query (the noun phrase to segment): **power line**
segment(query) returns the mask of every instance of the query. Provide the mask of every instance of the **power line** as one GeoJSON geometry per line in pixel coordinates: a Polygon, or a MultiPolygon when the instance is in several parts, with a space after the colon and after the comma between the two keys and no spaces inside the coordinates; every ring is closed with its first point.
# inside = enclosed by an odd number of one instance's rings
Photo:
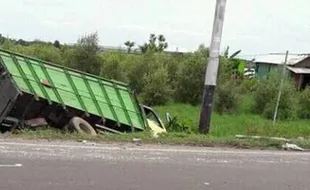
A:
{"type": "Polygon", "coordinates": [[[266,53],[264,54],[251,54],[239,55],[236,57],[246,57],[259,56],[263,56],[270,55],[266,53]]]}

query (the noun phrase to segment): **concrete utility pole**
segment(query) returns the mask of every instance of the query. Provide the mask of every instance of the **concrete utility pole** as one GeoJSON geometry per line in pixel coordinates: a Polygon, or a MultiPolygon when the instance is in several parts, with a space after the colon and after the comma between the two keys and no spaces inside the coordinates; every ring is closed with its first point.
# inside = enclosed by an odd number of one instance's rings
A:
{"type": "Polygon", "coordinates": [[[282,93],[284,82],[286,70],[287,60],[288,62],[288,56],[289,52],[287,51],[286,50],[285,61],[283,67],[282,73],[282,77],[280,85],[280,87],[279,91],[276,105],[273,118],[273,125],[277,124],[276,123],[277,116],[278,112],[278,109],[282,93]]]}
{"type": "Polygon", "coordinates": [[[210,128],[211,117],[213,104],[213,99],[215,90],[218,71],[219,61],[219,55],[222,33],[226,4],[226,0],[216,0],[216,8],[214,18],[212,37],[211,41],[210,50],[210,55],[207,66],[204,86],[203,99],[200,115],[199,128],[200,133],[208,133],[210,128]]]}

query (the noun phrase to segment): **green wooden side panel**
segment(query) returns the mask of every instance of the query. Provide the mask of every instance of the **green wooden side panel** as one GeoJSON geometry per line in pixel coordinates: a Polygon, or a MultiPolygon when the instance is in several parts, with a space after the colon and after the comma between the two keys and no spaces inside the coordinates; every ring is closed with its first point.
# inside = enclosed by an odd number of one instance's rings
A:
{"type": "Polygon", "coordinates": [[[256,72],[257,77],[262,78],[267,76],[269,72],[270,66],[267,64],[259,64],[258,68],[256,72]]]}
{"type": "Polygon", "coordinates": [[[258,78],[262,78],[267,77],[267,76],[270,72],[277,71],[281,71],[279,72],[283,71],[280,69],[282,69],[281,65],[270,64],[264,63],[259,63],[257,69],[256,74],[258,78]]]}
{"type": "Polygon", "coordinates": [[[50,103],[55,102],[61,104],[65,107],[67,106],[75,108],[100,117],[104,117],[115,121],[118,123],[127,125],[135,128],[144,129],[144,119],[139,107],[138,103],[133,95],[127,85],[116,81],[109,80],[96,76],[57,65],[15,53],[0,49],[0,64],[2,63],[7,69],[20,90],[24,92],[29,93],[41,98],[46,99],[50,103]]]}

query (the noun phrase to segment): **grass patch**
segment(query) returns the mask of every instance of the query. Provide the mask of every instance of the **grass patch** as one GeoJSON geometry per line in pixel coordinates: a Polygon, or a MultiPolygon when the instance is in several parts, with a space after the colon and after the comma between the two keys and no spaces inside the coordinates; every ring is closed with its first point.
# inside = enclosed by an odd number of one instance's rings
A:
{"type": "MultiPolygon", "coordinates": [[[[196,146],[205,147],[221,147],[248,148],[264,148],[269,147],[280,148],[282,144],[280,142],[268,140],[260,140],[236,139],[232,137],[226,138],[221,138],[211,137],[204,135],[197,134],[177,133],[171,133],[163,135],[157,138],[152,137],[149,133],[145,132],[135,133],[121,134],[115,134],[99,135],[95,137],[73,133],[67,133],[65,134],[61,131],[50,128],[51,129],[43,129],[32,131],[26,130],[16,134],[10,135],[13,137],[33,140],[36,139],[61,140],[66,140],[81,141],[85,140],[95,142],[133,142],[133,138],[141,139],[142,144],[155,144],[178,145],[196,146]]],[[[310,143],[304,144],[302,145],[310,146],[310,143]]]]}
{"type": "MultiPolygon", "coordinates": [[[[276,136],[288,138],[297,138],[299,137],[310,138],[310,133],[309,120],[285,121],[278,121],[276,125],[277,126],[273,126],[272,121],[263,118],[257,115],[251,114],[238,113],[230,115],[220,115],[214,112],[213,112],[210,132],[209,136],[217,138],[225,138],[234,136],[238,134],[247,135],[272,136],[276,136]]],[[[164,114],[168,111],[172,116],[176,116],[176,118],[189,124],[195,134],[198,130],[198,124],[200,107],[188,105],[180,104],[170,104],[166,106],[157,107],[153,108],[160,114],[161,118],[164,118],[164,114]]]]}

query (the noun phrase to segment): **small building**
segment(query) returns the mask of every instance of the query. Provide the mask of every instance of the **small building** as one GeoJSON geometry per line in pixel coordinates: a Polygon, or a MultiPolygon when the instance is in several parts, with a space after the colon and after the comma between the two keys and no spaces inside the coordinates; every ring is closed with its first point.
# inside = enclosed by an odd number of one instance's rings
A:
{"type": "MultiPolygon", "coordinates": [[[[260,78],[263,77],[267,76],[268,73],[273,70],[280,69],[282,70],[285,59],[285,56],[283,55],[279,55],[269,54],[271,55],[266,55],[256,56],[254,57],[255,61],[254,60],[256,71],[256,77],[260,78]]],[[[304,55],[289,55],[288,58],[287,66],[292,66],[299,62],[300,61],[306,58],[306,56],[304,55]]]]}
{"type": "Polygon", "coordinates": [[[294,77],[295,84],[298,89],[303,89],[310,85],[310,54],[309,57],[307,57],[299,61],[292,65],[287,67],[287,68],[290,72],[290,75],[293,79],[294,77]]]}
{"type": "MultiPolygon", "coordinates": [[[[293,78],[295,82],[296,87],[299,89],[303,89],[307,86],[310,85],[310,54],[302,54],[298,55],[288,55],[287,68],[289,76],[293,78]]],[[[262,56],[259,56],[255,57],[255,69],[256,77],[260,78],[265,77],[267,76],[269,72],[273,70],[277,70],[282,71],[284,62],[285,60],[285,56],[283,55],[266,55],[262,56]]]]}

